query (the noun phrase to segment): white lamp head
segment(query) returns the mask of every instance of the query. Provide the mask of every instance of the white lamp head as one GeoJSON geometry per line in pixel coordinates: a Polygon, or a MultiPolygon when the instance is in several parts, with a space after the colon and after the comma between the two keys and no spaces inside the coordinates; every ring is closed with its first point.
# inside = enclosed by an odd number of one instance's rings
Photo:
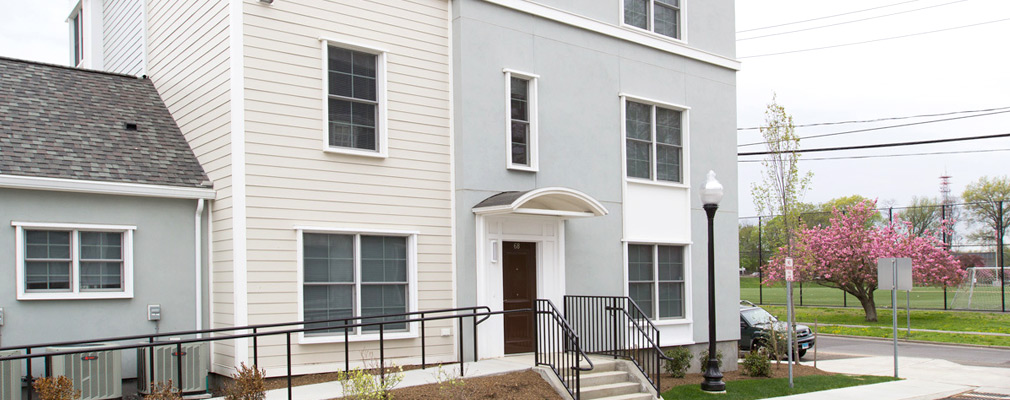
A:
{"type": "Polygon", "coordinates": [[[701,199],[703,204],[719,205],[723,197],[723,187],[716,179],[714,171],[710,170],[707,174],[707,179],[701,190],[701,199]]]}

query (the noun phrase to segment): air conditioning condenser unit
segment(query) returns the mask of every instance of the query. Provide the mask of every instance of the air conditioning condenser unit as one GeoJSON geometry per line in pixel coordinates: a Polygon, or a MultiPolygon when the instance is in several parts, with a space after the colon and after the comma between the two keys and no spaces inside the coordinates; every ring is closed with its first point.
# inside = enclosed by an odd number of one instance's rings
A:
{"type": "Polygon", "coordinates": [[[209,372],[209,347],[207,342],[199,343],[185,343],[181,345],[181,353],[180,355],[176,344],[166,344],[153,347],[153,354],[154,374],[151,373],[151,356],[152,348],[138,348],[137,360],[138,372],[137,377],[138,391],[144,394],[150,394],[152,382],[166,384],[171,380],[173,387],[178,387],[179,381],[178,362],[182,361],[182,391],[186,393],[207,391],[207,379],[209,372]]]}
{"type": "Polygon", "coordinates": [[[82,345],[55,347],[48,347],[47,352],[81,351],[80,353],[52,356],[51,369],[53,376],[65,376],[71,379],[75,390],[81,390],[80,400],[91,400],[112,399],[122,397],[122,366],[121,354],[119,350],[102,350],[102,348],[112,346],[101,344],[88,344],[82,345]]]}
{"type": "MultiPolygon", "coordinates": [[[[22,387],[21,380],[21,368],[22,360],[10,360],[8,361],[0,361],[0,400],[21,400],[21,391],[22,387]]],[[[0,357],[4,357],[21,355],[21,351],[0,351],[0,357]]]]}

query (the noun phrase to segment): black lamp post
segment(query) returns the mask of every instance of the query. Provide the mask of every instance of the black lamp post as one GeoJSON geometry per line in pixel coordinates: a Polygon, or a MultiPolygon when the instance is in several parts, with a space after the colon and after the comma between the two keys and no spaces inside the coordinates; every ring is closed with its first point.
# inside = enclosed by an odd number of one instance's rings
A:
{"type": "Polygon", "coordinates": [[[701,199],[707,216],[708,236],[708,309],[709,337],[708,364],[704,374],[704,380],[700,388],[706,392],[725,392],[726,384],[722,381],[723,375],[719,370],[716,345],[716,313],[715,280],[714,239],[714,217],[719,204],[723,196],[723,186],[716,180],[714,171],[710,170],[707,175],[707,179],[701,191],[701,199]]]}

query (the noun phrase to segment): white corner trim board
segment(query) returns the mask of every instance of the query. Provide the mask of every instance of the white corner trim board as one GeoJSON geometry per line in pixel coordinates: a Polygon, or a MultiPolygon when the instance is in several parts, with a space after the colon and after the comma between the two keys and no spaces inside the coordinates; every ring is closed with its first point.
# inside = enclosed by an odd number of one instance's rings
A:
{"type": "Polygon", "coordinates": [[[58,178],[0,175],[0,188],[27,189],[85,193],[119,195],[149,197],[190,199],[215,199],[215,190],[208,188],[197,188],[115,182],[109,182],[58,178]]]}
{"type": "Polygon", "coordinates": [[[740,61],[694,48],[686,45],[678,40],[661,38],[645,34],[638,29],[617,26],[525,0],[484,0],[484,1],[551,20],[602,34],[653,48],[733,70],[740,70],[741,66],[740,61]]]}

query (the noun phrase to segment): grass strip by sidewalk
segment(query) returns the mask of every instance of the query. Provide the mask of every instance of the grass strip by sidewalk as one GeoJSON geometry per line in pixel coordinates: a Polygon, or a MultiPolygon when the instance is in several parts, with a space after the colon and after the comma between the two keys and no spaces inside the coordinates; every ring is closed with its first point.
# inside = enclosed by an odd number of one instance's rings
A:
{"type": "MultiPolygon", "coordinates": [[[[897,379],[891,377],[835,375],[813,375],[794,378],[794,389],[789,389],[788,384],[788,378],[741,380],[727,382],[726,394],[720,394],[718,398],[724,400],[741,400],[760,399],[819,391],[833,389],[893,381],[897,379]]],[[[662,395],[664,399],[713,399],[712,394],[703,392],[697,384],[676,386],[662,395]]]]}
{"type": "MultiPolygon", "coordinates": [[[[796,320],[811,325],[815,319],[822,324],[856,325],[861,327],[819,326],[819,333],[890,338],[892,334],[892,312],[888,309],[878,308],[878,322],[865,322],[865,315],[862,309],[805,307],[796,307],[796,320]]],[[[971,332],[1010,333],[1010,314],[982,312],[934,311],[911,310],[911,328],[916,329],[924,329],[971,332]]],[[[950,333],[913,331],[908,339],[948,343],[1000,346],[1010,347],[1010,336],[990,336],[950,333]]],[[[898,320],[899,338],[905,338],[906,315],[904,310],[899,309],[898,320]]],[[[769,312],[784,320],[786,313],[785,306],[762,306],[769,312]]]]}
{"type": "MultiPolygon", "coordinates": [[[[1010,337],[1002,336],[989,336],[966,334],[932,332],[912,331],[909,337],[906,335],[906,331],[899,326],[898,339],[902,340],[906,339],[913,340],[943,343],[981,345],[1010,347],[1010,337]]],[[[884,338],[892,338],[893,332],[892,328],[878,327],[849,327],[827,326],[819,326],[819,333],[841,335],[884,338]]]]}

